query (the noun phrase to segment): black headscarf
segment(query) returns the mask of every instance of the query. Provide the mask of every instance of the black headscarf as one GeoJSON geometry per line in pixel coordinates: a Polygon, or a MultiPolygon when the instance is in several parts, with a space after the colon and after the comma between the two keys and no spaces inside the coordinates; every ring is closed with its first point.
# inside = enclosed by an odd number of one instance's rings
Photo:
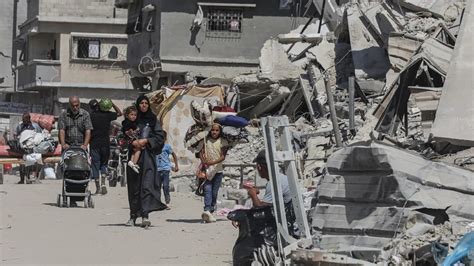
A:
{"type": "Polygon", "coordinates": [[[140,95],[137,99],[135,104],[138,112],[137,121],[139,123],[147,124],[148,123],[153,128],[156,123],[157,119],[155,114],[152,112],[149,99],[148,97],[144,95],[140,95]],[[144,100],[148,101],[149,107],[147,112],[142,112],[140,109],[140,103],[144,100]]]}

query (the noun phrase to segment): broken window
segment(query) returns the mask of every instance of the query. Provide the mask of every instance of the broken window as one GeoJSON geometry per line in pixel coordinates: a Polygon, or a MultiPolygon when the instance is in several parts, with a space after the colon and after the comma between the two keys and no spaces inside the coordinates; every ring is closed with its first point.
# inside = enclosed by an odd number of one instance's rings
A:
{"type": "Polygon", "coordinates": [[[77,40],[77,58],[91,58],[96,59],[100,58],[100,41],[95,39],[84,39],[82,38],[77,40]]]}
{"type": "Polygon", "coordinates": [[[208,36],[215,37],[220,37],[218,36],[227,37],[239,37],[242,31],[243,9],[235,9],[213,8],[209,8],[207,14],[207,21],[206,32],[209,33],[208,36]],[[223,35],[219,35],[220,32],[223,35]]]}

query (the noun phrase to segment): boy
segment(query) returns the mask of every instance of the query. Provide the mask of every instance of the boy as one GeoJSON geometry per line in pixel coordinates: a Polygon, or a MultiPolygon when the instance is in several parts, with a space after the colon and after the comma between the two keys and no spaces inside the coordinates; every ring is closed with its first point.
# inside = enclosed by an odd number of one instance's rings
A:
{"type": "MultiPolygon", "coordinates": [[[[165,199],[165,203],[168,205],[170,202],[170,194],[169,190],[170,176],[170,172],[172,169],[175,173],[179,170],[178,166],[178,162],[176,154],[173,151],[170,145],[166,142],[163,148],[161,154],[157,155],[156,158],[158,177],[160,181],[160,191],[162,185],[165,199]],[[172,167],[169,156],[172,155],[174,163],[174,167],[172,167]]],[[[164,132],[164,136],[165,142],[167,141],[167,134],[168,133],[164,132]]]]}

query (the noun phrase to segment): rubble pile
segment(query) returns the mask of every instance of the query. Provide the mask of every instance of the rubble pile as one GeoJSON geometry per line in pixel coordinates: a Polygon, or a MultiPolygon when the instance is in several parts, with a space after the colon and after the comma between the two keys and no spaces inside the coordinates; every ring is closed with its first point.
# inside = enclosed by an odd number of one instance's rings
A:
{"type": "MultiPolygon", "coordinates": [[[[389,263],[406,265],[439,262],[431,248],[436,243],[437,247],[448,252],[467,231],[466,226],[474,220],[474,194],[473,179],[474,159],[472,129],[472,94],[469,82],[465,82],[459,73],[472,79],[472,52],[468,51],[473,38],[468,33],[473,23],[473,4],[464,0],[369,0],[331,1],[330,14],[324,13],[325,27],[320,31],[319,23],[307,23],[267,41],[261,51],[260,71],[235,77],[230,87],[238,96],[235,106],[237,115],[253,121],[246,127],[248,143],[236,144],[227,155],[222,194],[219,198],[219,205],[227,210],[248,203],[248,196],[241,186],[240,179],[257,181],[256,174],[252,161],[258,151],[264,148],[264,141],[258,125],[258,117],[284,115],[289,117],[298,170],[302,179],[304,203],[312,233],[313,248],[370,263],[389,263]]],[[[192,180],[187,187],[193,188],[192,180]]]]}
{"type": "MultiPolygon", "coordinates": [[[[456,166],[473,169],[474,161],[472,147],[472,114],[463,115],[460,109],[471,110],[472,100],[469,83],[456,73],[472,72],[472,52],[468,52],[472,37],[467,33],[472,24],[472,3],[464,0],[389,0],[383,1],[353,0],[338,4],[331,2],[339,15],[328,21],[333,32],[320,32],[317,23],[305,25],[267,41],[261,53],[259,73],[237,76],[232,82],[241,94],[239,114],[250,119],[270,115],[287,115],[293,123],[293,133],[295,148],[305,186],[316,193],[304,192],[306,203],[313,202],[308,213],[315,248],[346,255],[368,262],[390,262],[397,265],[402,264],[434,263],[435,259],[429,246],[436,242],[451,249],[467,231],[458,230],[474,220],[473,189],[473,173],[456,166]],[[459,130],[462,134],[442,126],[440,120],[459,130]],[[456,101],[463,102],[458,108],[456,101]]],[[[244,161],[249,148],[245,147],[243,154],[234,156],[231,160],[244,161]]]]}
{"type": "Polygon", "coordinates": [[[379,261],[389,262],[395,265],[406,265],[414,261],[417,264],[426,263],[433,265],[441,262],[441,257],[438,258],[432,254],[432,247],[441,247],[441,252],[444,246],[446,250],[450,247],[454,247],[464,235],[470,231],[469,227],[467,226],[457,231],[453,228],[451,222],[445,222],[444,224],[434,225],[430,225],[414,226],[406,228],[406,232],[391,241],[384,246],[379,261]]]}

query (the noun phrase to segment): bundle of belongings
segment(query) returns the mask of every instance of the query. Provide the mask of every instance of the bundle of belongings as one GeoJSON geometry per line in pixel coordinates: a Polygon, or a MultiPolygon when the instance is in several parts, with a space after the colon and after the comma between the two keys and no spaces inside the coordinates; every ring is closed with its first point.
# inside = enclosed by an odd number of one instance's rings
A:
{"type": "Polygon", "coordinates": [[[57,143],[51,136],[50,134],[45,131],[40,133],[36,132],[33,130],[24,130],[20,135],[18,140],[10,140],[8,143],[11,149],[16,152],[23,154],[23,158],[26,166],[34,165],[35,163],[42,164],[41,155],[52,152],[56,149],[57,143]]]}
{"type": "Polygon", "coordinates": [[[245,128],[250,122],[244,118],[237,116],[235,111],[233,108],[225,106],[220,106],[215,103],[214,104],[206,100],[204,100],[202,105],[195,101],[191,101],[191,115],[195,123],[188,130],[185,137],[185,147],[195,154],[200,152],[204,144],[204,140],[209,134],[213,123],[218,123],[222,126],[221,137],[227,140],[230,146],[233,147],[237,144],[242,143],[247,143],[249,134],[248,130],[245,128]]]}

